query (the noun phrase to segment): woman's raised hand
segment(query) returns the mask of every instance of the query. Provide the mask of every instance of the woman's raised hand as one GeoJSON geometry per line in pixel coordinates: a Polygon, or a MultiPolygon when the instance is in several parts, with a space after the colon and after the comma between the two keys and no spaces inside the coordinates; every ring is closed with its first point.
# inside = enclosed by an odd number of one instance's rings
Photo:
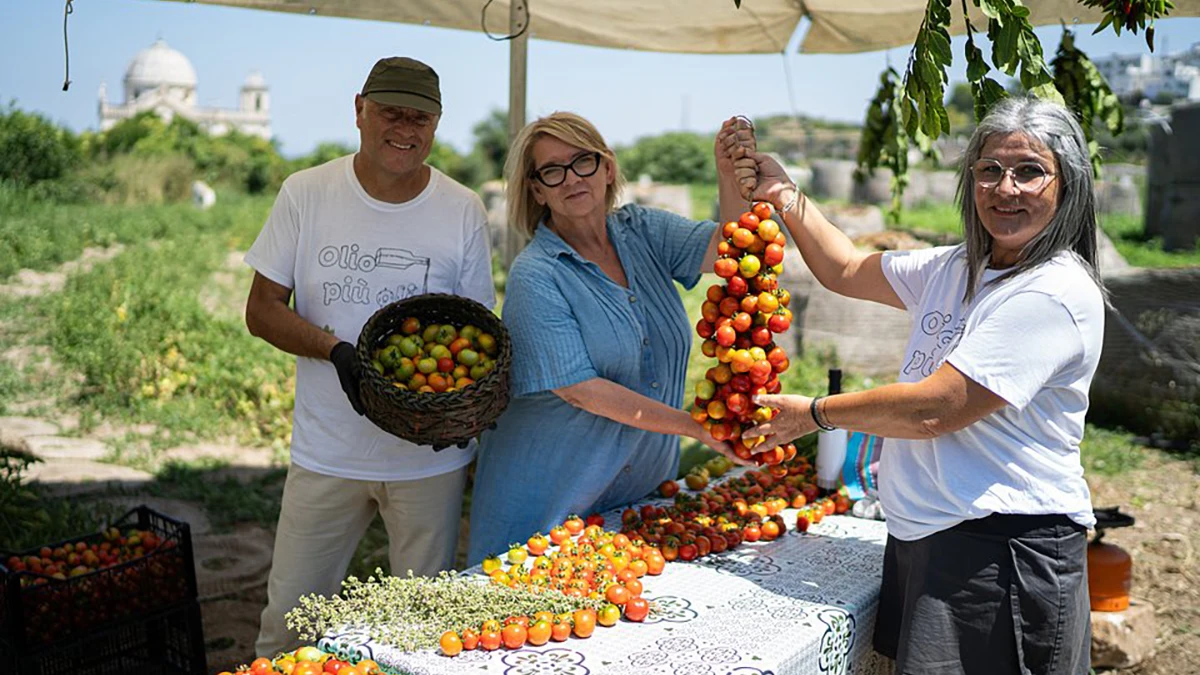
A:
{"type": "Polygon", "coordinates": [[[756,151],[756,140],[754,136],[752,123],[745,117],[737,116],[725,121],[717,135],[714,146],[714,153],[718,170],[723,175],[734,175],[744,197],[754,188],[756,168],[746,161],[747,154],[756,151]]]}

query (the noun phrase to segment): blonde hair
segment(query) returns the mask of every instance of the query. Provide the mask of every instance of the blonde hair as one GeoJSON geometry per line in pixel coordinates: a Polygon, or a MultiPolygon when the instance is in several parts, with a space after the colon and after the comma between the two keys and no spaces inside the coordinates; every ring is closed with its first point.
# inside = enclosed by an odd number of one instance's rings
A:
{"type": "Polygon", "coordinates": [[[582,117],[574,113],[560,111],[538,119],[528,125],[517,135],[508,154],[504,169],[507,185],[506,189],[508,224],[531,237],[540,221],[548,215],[548,208],[536,202],[533,194],[532,173],[534,169],[533,147],[540,138],[548,136],[587,151],[598,152],[611,163],[613,170],[613,181],[608,187],[606,197],[606,211],[614,211],[617,199],[625,183],[614,154],[594,125],[582,117]]]}

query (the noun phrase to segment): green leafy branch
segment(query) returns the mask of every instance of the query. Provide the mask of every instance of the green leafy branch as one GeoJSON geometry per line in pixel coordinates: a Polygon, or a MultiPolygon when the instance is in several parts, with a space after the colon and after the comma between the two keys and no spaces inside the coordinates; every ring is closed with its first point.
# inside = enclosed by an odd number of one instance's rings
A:
{"type": "Polygon", "coordinates": [[[1111,25],[1115,34],[1120,35],[1122,28],[1135,34],[1144,27],[1148,47],[1153,53],[1154,25],[1156,19],[1165,17],[1174,7],[1172,0],[1079,0],[1083,5],[1090,8],[1100,7],[1107,14],[1092,34],[1098,33],[1111,25]]]}
{"type": "Polygon", "coordinates": [[[1064,26],[1064,32],[1052,65],[1054,73],[1054,83],[1068,107],[1076,113],[1088,139],[1090,155],[1095,175],[1099,176],[1101,172],[1101,161],[1098,144],[1093,137],[1094,124],[1102,124],[1114,137],[1124,130],[1124,113],[1118,97],[1114,94],[1099,71],[1086,55],[1075,46],[1074,34],[1064,26]]]}
{"type": "MultiPolygon", "coordinates": [[[[889,67],[881,74],[879,88],[869,105],[858,155],[858,166],[855,174],[859,179],[881,166],[891,170],[893,201],[888,215],[891,222],[898,222],[901,206],[900,199],[908,183],[908,164],[907,155],[910,139],[904,121],[906,111],[911,119],[912,102],[905,97],[901,78],[895,70],[889,67]]],[[[916,132],[920,141],[928,145],[928,137],[917,128],[916,132]]]]}
{"type": "MultiPolygon", "coordinates": [[[[965,54],[976,119],[981,119],[995,103],[1008,95],[1003,86],[989,76],[993,68],[1017,79],[1031,95],[1066,105],[1078,114],[1089,142],[1094,169],[1099,173],[1099,149],[1093,139],[1093,124],[1098,121],[1117,134],[1123,125],[1119,103],[1094,65],[1074,45],[1073,35],[1066,30],[1051,72],[1029,19],[1029,9],[1018,0],[971,0],[987,19],[986,36],[993,46],[990,66],[976,42],[978,32],[969,19],[967,0],[961,0],[966,32],[965,54]]],[[[892,219],[898,218],[900,199],[907,184],[907,164],[903,157],[910,143],[915,143],[928,155],[933,141],[950,130],[944,101],[948,67],[952,61],[949,33],[951,0],[930,0],[912,49],[901,87],[896,86],[896,74],[890,67],[884,72],[877,92],[868,110],[862,133],[858,161],[859,172],[869,174],[882,165],[892,170],[892,219]],[[899,110],[904,125],[891,123],[899,110]]],[[[1133,30],[1154,20],[1173,8],[1169,0],[1118,0],[1126,28],[1133,30]]],[[[1115,6],[1111,0],[1079,0],[1092,7],[1101,2],[1115,6]]],[[[1113,24],[1111,10],[1107,24],[1113,24]]]]}

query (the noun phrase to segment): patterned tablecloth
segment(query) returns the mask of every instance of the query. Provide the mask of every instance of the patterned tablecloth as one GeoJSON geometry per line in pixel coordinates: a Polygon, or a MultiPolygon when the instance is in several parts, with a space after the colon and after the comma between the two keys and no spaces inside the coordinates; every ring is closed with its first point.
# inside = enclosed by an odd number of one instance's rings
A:
{"type": "MultiPolygon", "coordinates": [[[[530,675],[652,674],[659,675],[739,675],[890,674],[892,663],[871,649],[886,536],[885,523],[832,515],[802,534],[792,530],[773,542],[742,543],[737,549],[689,563],[670,562],[661,576],[644,578],[644,597],[652,601],[652,612],[642,625],[623,621],[610,628],[598,627],[592,637],[515,650],[469,651],[450,659],[432,651],[406,653],[374,643],[360,630],[326,635],[317,646],[353,659],[372,658],[397,672],[425,675],[477,674],[530,675]]],[[[620,513],[606,514],[607,523],[620,522],[620,513]]],[[[787,523],[795,523],[795,511],[782,513],[787,523]]]]}

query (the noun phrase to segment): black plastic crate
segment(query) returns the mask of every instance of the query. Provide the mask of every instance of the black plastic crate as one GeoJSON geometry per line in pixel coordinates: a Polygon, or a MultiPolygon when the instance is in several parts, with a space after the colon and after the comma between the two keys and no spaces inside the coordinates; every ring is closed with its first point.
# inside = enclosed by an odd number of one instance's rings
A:
{"type": "Polygon", "coordinates": [[[182,606],[124,622],[50,646],[25,652],[0,652],[0,672],[13,675],[126,675],[133,672],[142,675],[207,675],[207,668],[199,604],[193,600],[182,606]]]}
{"type": "Polygon", "coordinates": [[[10,569],[6,564],[13,555],[21,559],[38,555],[42,548],[56,549],[82,542],[87,546],[107,540],[104,532],[84,536],[21,552],[0,554],[0,647],[20,654],[94,632],[110,629],[125,621],[139,619],[160,611],[183,606],[198,597],[189,525],[158,513],[143,505],[132,510],[113,523],[123,536],[131,528],[153,532],[158,541],[157,546],[140,557],[109,567],[61,579],[32,571],[10,569]]]}

